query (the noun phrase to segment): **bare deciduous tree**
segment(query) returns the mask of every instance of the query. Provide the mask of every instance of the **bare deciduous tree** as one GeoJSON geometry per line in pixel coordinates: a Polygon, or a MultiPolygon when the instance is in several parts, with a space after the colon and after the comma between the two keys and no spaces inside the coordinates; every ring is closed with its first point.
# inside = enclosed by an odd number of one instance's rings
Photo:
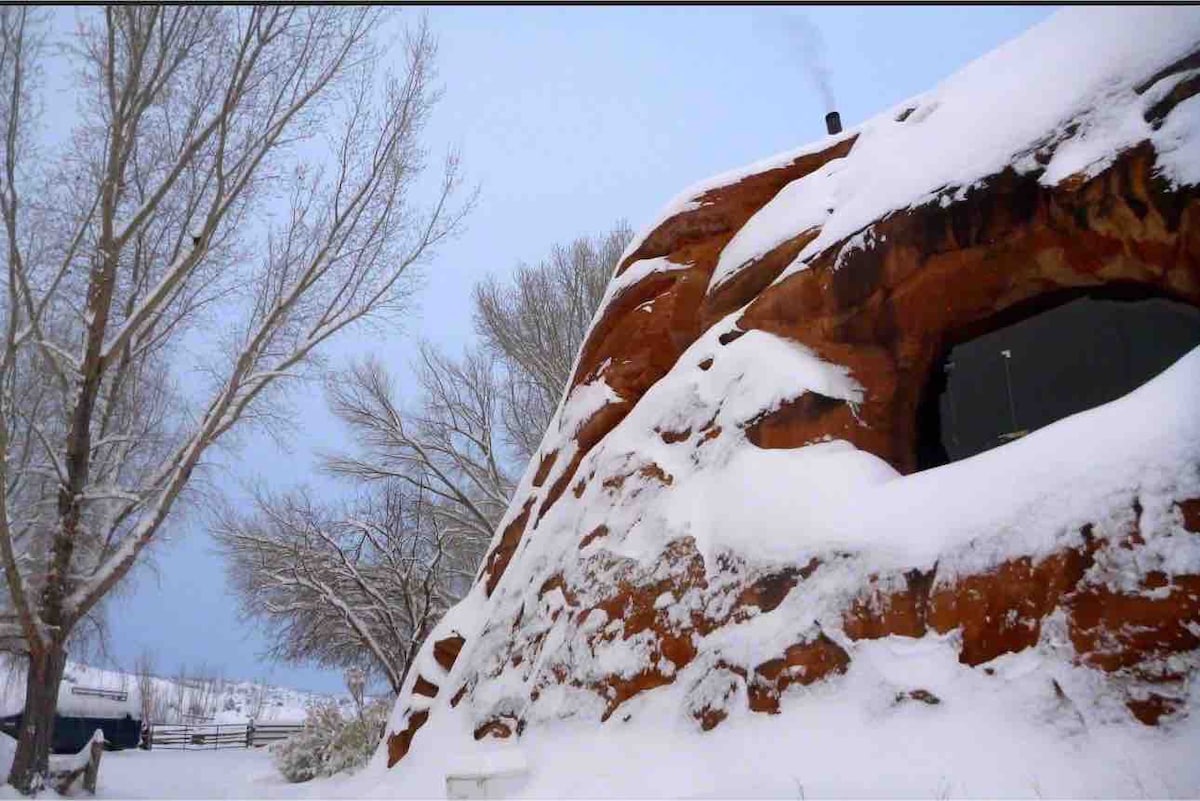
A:
{"type": "Polygon", "coordinates": [[[154,655],[149,651],[143,651],[135,661],[134,674],[139,700],[142,723],[148,727],[158,723],[164,722],[161,714],[165,706],[165,700],[164,695],[154,674],[155,668],[155,662],[154,655]]]}
{"type": "Polygon", "coordinates": [[[344,672],[344,677],[347,688],[355,707],[356,714],[361,721],[363,717],[364,693],[366,682],[366,672],[356,666],[348,669],[344,672]]]}
{"type": "Polygon", "coordinates": [[[199,666],[193,671],[190,680],[185,684],[186,702],[184,709],[186,717],[198,720],[207,721],[213,719],[218,708],[219,698],[223,689],[223,677],[202,661],[199,666]]]}
{"type": "Polygon", "coordinates": [[[574,360],[623,251],[632,239],[632,230],[623,221],[608,232],[595,238],[580,237],[567,246],[555,245],[548,259],[534,266],[519,265],[510,279],[491,277],[474,287],[475,326],[486,347],[504,363],[506,381],[504,389],[503,421],[508,440],[523,462],[535,452],[564,392],[574,360]]]}
{"type": "Polygon", "coordinates": [[[303,493],[258,496],[255,514],[225,514],[216,533],[229,558],[231,577],[246,613],[268,620],[273,657],[295,661],[310,660],[325,666],[358,667],[384,678],[396,693],[425,635],[455,599],[450,588],[471,578],[463,555],[470,552],[431,515],[429,495],[392,481],[353,507],[335,514],[303,493]]]}
{"type": "Polygon", "coordinates": [[[42,147],[35,113],[45,22],[29,7],[0,8],[0,227],[5,255],[0,354],[0,555],[9,603],[0,622],[0,636],[27,654],[27,700],[10,782],[25,793],[36,789],[47,768],[57,691],[72,633],[155,540],[212,447],[240,425],[268,411],[285,387],[307,376],[319,347],[348,326],[403,307],[409,270],[455,227],[464,209],[448,205],[458,177],[451,158],[428,209],[413,207],[411,187],[425,160],[417,138],[435,95],[429,87],[433,43],[423,26],[407,39],[405,74],[379,82],[380,52],[371,39],[384,11],[362,7],[128,6],[83,11],[73,49],[81,121],[61,148],[42,147]],[[180,378],[202,365],[206,386],[181,388],[180,378]]]}
{"type": "Polygon", "coordinates": [[[182,722],[187,712],[190,680],[188,674],[186,665],[181,663],[171,683],[169,707],[175,722],[182,722]]]}
{"type": "Polygon", "coordinates": [[[514,486],[499,445],[497,375],[491,358],[478,351],[457,362],[426,345],[418,374],[423,391],[418,415],[402,413],[385,370],[371,360],[329,380],[328,390],[333,411],[349,426],[357,452],[327,457],[326,468],[364,488],[354,505],[319,503],[303,492],[279,496],[258,494],[253,515],[224,514],[216,528],[229,560],[231,576],[246,615],[270,621],[271,655],[286,660],[311,660],[326,666],[364,668],[385,679],[396,693],[425,636],[448,606],[465,592],[514,486]]]}
{"type": "Polygon", "coordinates": [[[332,411],[349,427],[358,452],[326,458],[326,468],[334,474],[365,483],[398,481],[433,496],[432,513],[443,527],[460,535],[462,542],[487,542],[507,507],[514,485],[511,462],[503,454],[500,383],[495,361],[481,350],[468,351],[461,360],[452,359],[429,344],[422,344],[416,372],[422,395],[412,411],[402,410],[388,374],[379,363],[371,359],[344,372],[327,384],[332,411]]]}
{"type": "Polygon", "coordinates": [[[269,691],[265,681],[261,679],[257,679],[251,686],[247,695],[245,712],[248,718],[252,721],[260,721],[265,707],[269,691]]]}

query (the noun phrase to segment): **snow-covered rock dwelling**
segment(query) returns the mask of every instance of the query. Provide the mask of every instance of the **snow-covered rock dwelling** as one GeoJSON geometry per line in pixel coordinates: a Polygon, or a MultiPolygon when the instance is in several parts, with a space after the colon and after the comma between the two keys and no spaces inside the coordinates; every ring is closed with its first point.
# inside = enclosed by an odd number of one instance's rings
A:
{"type": "Polygon", "coordinates": [[[1066,9],[924,93],[838,134],[690,187],[631,243],[613,278],[554,421],[521,483],[472,590],[432,633],[400,697],[371,774],[398,796],[473,792],[541,796],[1123,796],[1200,795],[1200,338],[1193,338],[1200,293],[1200,15],[1197,7],[1066,9]],[[1044,316],[1079,303],[1133,312],[1174,343],[1151,353],[1130,345],[1119,377],[1092,314],[1054,329],[1044,316]],[[956,419],[952,362],[1005,380],[963,407],[997,430],[959,450],[970,429],[956,419]],[[1097,366],[1062,386],[1036,370],[1083,347],[1097,366]],[[1053,408],[1053,396],[1090,393],[1091,371],[1098,377],[1090,408],[1053,408]],[[991,335],[991,368],[970,346],[991,335]]]}

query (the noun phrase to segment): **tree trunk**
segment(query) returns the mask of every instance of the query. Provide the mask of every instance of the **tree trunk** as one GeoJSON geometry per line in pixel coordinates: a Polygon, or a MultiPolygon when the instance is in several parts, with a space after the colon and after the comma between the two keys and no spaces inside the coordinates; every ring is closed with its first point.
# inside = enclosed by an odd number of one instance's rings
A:
{"type": "Polygon", "coordinates": [[[28,794],[39,790],[48,771],[59,687],[65,669],[66,651],[62,643],[52,641],[30,655],[26,686],[26,698],[16,752],[8,779],[9,783],[23,793],[28,794]]]}

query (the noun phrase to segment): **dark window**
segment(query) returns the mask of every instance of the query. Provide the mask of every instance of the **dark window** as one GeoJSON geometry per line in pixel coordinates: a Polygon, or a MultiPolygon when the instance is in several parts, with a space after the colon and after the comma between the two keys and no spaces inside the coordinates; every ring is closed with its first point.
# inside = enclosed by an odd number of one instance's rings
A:
{"type": "Polygon", "coordinates": [[[1131,300],[1081,297],[956,344],[949,350],[931,380],[919,420],[918,465],[922,469],[962,459],[1020,437],[1064,417],[1115,400],[1150,380],[1200,343],[1200,310],[1165,298],[1131,300]]]}

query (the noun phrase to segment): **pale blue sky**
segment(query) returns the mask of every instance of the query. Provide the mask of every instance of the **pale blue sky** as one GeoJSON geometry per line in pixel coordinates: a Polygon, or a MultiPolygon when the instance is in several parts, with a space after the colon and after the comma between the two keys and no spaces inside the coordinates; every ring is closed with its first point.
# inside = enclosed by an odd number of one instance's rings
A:
{"type": "MultiPolygon", "coordinates": [[[[464,231],[427,269],[415,317],[391,338],[361,337],[338,348],[341,356],[373,353],[402,370],[420,336],[457,349],[471,336],[469,294],[472,283],[490,272],[505,272],[521,261],[536,262],[556,243],[603,230],[622,217],[640,229],[670,197],[697,180],[824,136],[823,101],[806,76],[788,18],[804,14],[821,33],[837,105],[847,127],[929,88],[964,64],[1053,13],[1052,7],[836,7],[435,7],[428,17],[440,43],[438,70],[445,93],[425,137],[435,155],[451,144],[460,147],[468,176],[482,188],[479,202],[464,231]]],[[[143,646],[156,650],[162,671],[205,661],[231,678],[265,677],[275,683],[322,691],[342,689],[339,672],[265,663],[259,656],[264,642],[252,626],[240,622],[225,584],[224,567],[203,527],[194,524],[158,549],[156,571],[140,570],[110,607],[112,660],[127,668],[143,646]]],[[[257,477],[281,488],[312,477],[312,449],[335,446],[341,435],[315,395],[297,404],[298,433],[285,454],[264,438],[252,438],[223,481],[257,477]]],[[[414,19],[419,10],[404,8],[399,21],[414,19]]]]}

